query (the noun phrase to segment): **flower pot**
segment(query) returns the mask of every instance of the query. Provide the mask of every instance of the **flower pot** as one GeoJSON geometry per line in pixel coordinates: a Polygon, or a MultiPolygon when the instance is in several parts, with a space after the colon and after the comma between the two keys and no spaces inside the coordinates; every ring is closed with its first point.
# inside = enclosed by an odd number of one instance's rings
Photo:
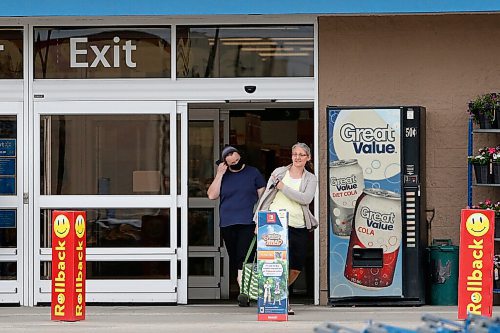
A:
{"type": "Polygon", "coordinates": [[[493,127],[496,129],[500,129],[500,110],[496,109],[495,112],[495,118],[493,122],[493,127]]]}
{"type": "Polygon", "coordinates": [[[476,181],[477,184],[486,184],[491,183],[491,178],[490,174],[489,165],[487,164],[473,164],[476,181]]]}
{"type": "Polygon", "coordinates": [[[493,175],[493,183],[496,184],[500,184],[500,163],[492,163],[493,175]]]}
{"type": "Polygon", "coordinates": [[[483,113],[481,113],[478,115],[479,125],[480,129],[490,129],[495,128],[496,124],[496,119],[499,117],[495,117],[495,123],[492,122],[488,116],[483,113]]]}

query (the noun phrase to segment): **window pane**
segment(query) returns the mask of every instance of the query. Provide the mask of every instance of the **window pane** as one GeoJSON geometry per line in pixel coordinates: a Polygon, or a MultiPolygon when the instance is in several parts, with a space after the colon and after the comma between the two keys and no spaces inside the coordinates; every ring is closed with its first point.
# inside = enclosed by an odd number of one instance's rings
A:
{"type": "Polygon", "coordinates": [[[206,209],[188,209],[188,246],[216,246],[214,239],[214,208],[208,208],[206,209]]]}
{"type": "MultiPolygon", "coordinates": [[[[91,248],[102,247],[170,247],[170,215],[168,209],[110,209],[85,209],[87,216],[87,247],[91,248]]],[[[42,248],[51,248],[52,222],[51,218],[53,210],[41,210],[41,228],[40,243],[42,248]]]]}
{"type": "Polygon", "coordinates": [[[34,28],[34,74],[36,79],[70,79],[105,78],[167,78],[171,76],[170,57],[170,28],[135,28],[131,27],[117,28],[94,28],[71,27],[67,28],[34,28]]]}
{"type": "MultiPolygon", "coordinates": [[[[91,280],[124,279],[170,279],[170,261],[100,261],[96,262],[87,260],[86,275],[87,280],[91,280]]],[[[51,261],[41,262],[41,280],[51,280],[51,261]]]]}
{"type": "Polygon", "coordinates": [[[13,248],[17,247],[17,213],[15,209],[0,209],[0,248],[13,248]]]}
{"type": "Polygon", "coordinates": [[[113,261],[91,262],[87,261],[87,280],[108,279],[170,279],[170,261],[113,261]]]}
{"type": "Polygon", "coordinates": [[[0,262],[0,280],[16,280],[17,278],[17,263],[15,262],[0,262]]]}
{"type": "Polygon", "coordinates": [[[313,26],[248,26],[244,27],[228,26],[214,26],[208,27],[198,26],[177,26],[177,74],[178,78],[241,77],[312,77],[314,73],[314,35],[313,26]]]}
{"type": "MultiPolygon", "coordinates": [[[[17,160],[18,145],[17,142],[17,125],[16,116],[0,116],[0,195],[16,195],[16,182],[17,160]]],[[[0,58],[0,69],[1,67],[1,56],[0,58]]]]}
{"type": "Polygon", "coordinates": [[[215,166],[214,161],[214,144],[213,140],[214,136],[214,128],[213,121],[199,121],[189,120],[189,150],[188,189],[189,197],[207,197],[207,191],[214,178],[214,170],[215,166]]]}
{"type": "Polygon", "coordinates": [[[214,265],[215,261],[214,257],[189,257],[188,260],[188,275],[193,276],[215,276],[215,269],[214,265]]]}
{"type": "Polygon", "coordinates": [[[170,162],[169,115],[57,115],[57,116],[41,116],[41,195],[148,195],[169,194],[170,189],[169,182],[170,162]]]}
{"type": "Polygon", "coordinates": [[[0,79],[23,79],[23,30],[4,29],[0,29],[0,44],[3,47],[0,53],[0,79]]]}

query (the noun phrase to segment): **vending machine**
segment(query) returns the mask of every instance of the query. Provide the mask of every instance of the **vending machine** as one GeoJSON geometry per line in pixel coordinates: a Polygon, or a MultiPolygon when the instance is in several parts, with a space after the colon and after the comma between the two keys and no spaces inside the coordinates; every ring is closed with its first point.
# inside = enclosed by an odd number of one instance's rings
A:
{"type": "Polygon", "coordinates": [[[375,305],[379,304],[416,305],[425,304],[425,292],[427,227],[425,209],[425,108],[412,106],[392,107],[328,107],[328,171],[329,279],[329,300],[332,305],[375,305]]]}

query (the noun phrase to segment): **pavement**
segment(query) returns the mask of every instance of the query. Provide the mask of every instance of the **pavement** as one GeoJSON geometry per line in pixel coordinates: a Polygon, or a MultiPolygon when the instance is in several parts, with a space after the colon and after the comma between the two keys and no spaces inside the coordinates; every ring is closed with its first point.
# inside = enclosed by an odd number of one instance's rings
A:
{"type": "MultiPolygon", "coordinates": [[[[333,322],[339,325],[359,330],[363,329],[369,320],[411,329],[422,326],[421,316],[428,313],[447,319],[456,320],[457,312],[457,306],[388,307],[335,307],[292,304],[296,314],[289,317],[289,322],[257,322],[256,307],[242,308],[232,304],[204,304],[206,305],[140,306],[87,306],[86,320],[77,322],[50,321],[50,307],[0,307],[0,332],[41,332],[102,332],[111,333],[115,332],[126,333],[168,332],[207,333],[211,332],[224,333],[241,333],[245,332],[260,333],[285,332],[314,332],[314,328],[325,322],[333,322]]],[[[500,315],[500,310],[494,311],[494,315],[500,315]]]]}

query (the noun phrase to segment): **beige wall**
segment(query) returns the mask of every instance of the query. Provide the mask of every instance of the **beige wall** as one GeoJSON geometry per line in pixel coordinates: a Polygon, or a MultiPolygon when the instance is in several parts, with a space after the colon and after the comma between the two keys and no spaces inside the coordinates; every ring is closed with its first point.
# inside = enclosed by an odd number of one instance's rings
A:
{"type": "MultiPolygon", "coordinates": [[[[421,105],[427,107],[427,180],[427,209],[436,209],[436,214],[432,226],[432,238],[451,238],[456,245],[459,240],[459,223],[460,211],[467,203],[467,102],[479,94],[500,90],[500,14],[475,14],[471,15],[370,16],[360,17],[319,17],[319,55],[320,165],[326,166],[327,139],[325,109],[327,105],[381,105],[421,105]]],[[[320,230],[321,302],[325,305],[327,298],[327,223],[322,223],[320,230]]],[[[320,220],[327,221],[327,186],[320,186],[320,220]]],[[[485,198],[500,199],[500,195],[495,198],[493,193],[482,190],[475,190],[475,202],[485,198]]],[[[327,184],[326,168],[319,168],[320,184],[327,184]]],[[[481,140],[492,145],[500,143],[500,139],[492,136],[481,140]]]]}

